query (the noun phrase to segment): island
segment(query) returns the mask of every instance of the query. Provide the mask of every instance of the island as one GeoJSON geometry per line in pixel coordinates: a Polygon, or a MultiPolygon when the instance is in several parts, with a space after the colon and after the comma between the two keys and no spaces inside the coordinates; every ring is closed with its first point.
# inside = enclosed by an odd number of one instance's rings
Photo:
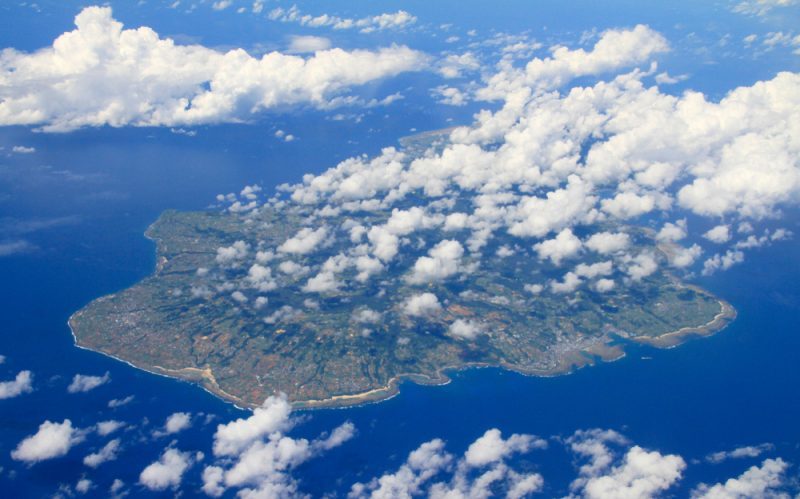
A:
{"type": "MultiPolygon", "coordinates": [[[[231,207],[191,212],[165,211],[145,234],[156,243],[157,263],[153,274],[127,289],[94,300],[68,320],[77,345],[102,353],[147,371],[198,383],[210,392],[241,407],[256,407],[269,396],[282,391],[297,408],[341,407],[386,399],[397,393],[403,380],[423,384],[446,384],[449,372],[476,366],[496,366],[527,375],[550,376],[621,357],[630,342],[670,348],[693,336],[707,336],[725,327],[736,315],[731,305],[701,288],[682,282],[665,263],[640,276],[624,272],[633,255],[646,254],[655,262],[666,262],[671,248],[656,241],[652,230],[606,220],[591,230],[625,234],[627,246],[616,253],[584,251],[573,275],[583,284],[570,290],[564,261],[542,257],[531,242],[500,229],[480,244],[473,244],[474,230],[446,227],[445,214],[467,209],[470,193],[456,192],[440,204],[413,193],[386,206],[362,204],[356,209],[334,210],[330,204],[302,203],[275,197],[264,203],[249,203],[257,189],[249,189],[231,207]],[[396,231],[395,255],[381,259],[369,228],[393,226],[391,221],[422,206],[432,222],[416,224],[411,232],[396,231]]],[[[405,162],[441,145],[441,135],[431,134],[404,140],[405,162]]],[[[576,229],[576,239],[590,237],[576,229]]]]}

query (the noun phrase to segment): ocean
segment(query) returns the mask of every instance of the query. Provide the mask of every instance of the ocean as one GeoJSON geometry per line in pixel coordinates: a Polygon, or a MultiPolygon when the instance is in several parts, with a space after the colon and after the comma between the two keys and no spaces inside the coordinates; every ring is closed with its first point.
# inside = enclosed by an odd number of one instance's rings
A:
{"type": "MultiPolygon", "coordinates": [[[[0,487],[11,497],[40,497],[76,480],[88,470],[80,460],[99,443],[91,439],[74,447],[67,456],[27,467],[10,459],[10,451],[45,420],[58,421],[68,418],[80,428],[101,420],[117,419],[136,426],[121,436],[132,449],[90,473],[100,495],[117,478],[134,485],[142,468],[159,457],[170,438],[152,439],[150,434],[174,411],[203,415],[191,429],[176,436],[178,448],[209,453],[214,426],[244,413],[193,385],[143,372],[101,355],[74,347],[66,322],[69,315],[95,297],[125,288],[153,271],[155,247],[142,234],[164,208],[202,209],[212,203],[215,194],[238,190],[244,184],[261,183],[267,188],[328,166],[334,157],[352,153],[337,136],[357,136],[360,130],[342,130],[339,124],[320,120],[319,130],[289,145],[275,141],[263,128],[227,126],[200,129],[195,138],[149,129],[83,131],[68,135],[41,135],[22,130],[4,134],[5,142],[35,145],[41,153],[6,159],[0,173],[6,195],[1,206],[4,232],[31,245],[29,251],[0,258],[0,297],[3,307],[0,353],[8,358],[0,367],[3,380],[26,368],[34,373],[35,392],[0,402],[0,487]],[[65,389],[74,373],[100,375],[109,371],[112,381],[86,394],[68,394],[65,389]],[[107,408],[109,400],[132,396],[134,401],[116,409],[107,408]]],[[[800,417],[800,366],[795,360],[800,344],[800,269],[796,264],[800,243],[797,238],[749,253],[746,263],[697,282],[735,305],[739,315],[735,322],[720,334],[666,350],[630,345],[626,358],[553,378],[526,377],[496,369],[477,369],[454,373],[448,386],[424,387],[405,382],[399,395],[387,401],[351,409],[307,411],[293,435],[312,437],[349,419],[359,432],[352,441],[295,470],[304,490],[316,497],[328,492],[345,493],[350,485],[399,466],[409,452],[428,439],[444,438],[451,452],[461,452],[488,428],[565,438],[578,429],[609,428],[621,432],[640,446],[699,460],[711,452],[764,443],[776,445],[772,455],[800,463],[800,430],[795,423],[800,417]]],[[[523,457],[518,465],[543,472],[547,496],[563,495],[576,472],[570,456],[557,444],[523,457]]],[[[700,463],[688,468],[684,487],[739,475],[746,463],[736,460],[714,465],[700,463]]],[[[199,494],[201,466],[190,469],[183,485],[185,495],[199,494]]],[[[788,213],[783,223],[798,234],[798,213],[788,213]]],[[[377,139],[387,144],[394,130],[377,139]]]]}
{"type": "MultiPolygon", "coordinates": [[[[0,380],[9,380],[22,369],[34,372],[34,392],[0,402],[0,496],[17,498],[50,496],[85,475],[97,485],[88,495],[104,497],[115,478],[126,482],[134,497],[145,491],[135,484],[142,469],[155,460],[174,438],[177,448],[210,454],[215,425],[247,414],[193,385],[139,371],[113,359],[75,347],[66,322],[69,316],[94,298],[123,289],[151,273],[155,264],[154,245],[142,234],[164,209],[196,210],[208,207],[219,193],[237,192],[246,184],[261,184],[267,191],[284,182],[297,182],[304,173],[317,173],[352,155],[376,153],[409,133],[467,123],[483,104],[454,108],[430,105],[429,89],[440,81],[426,73],[400,77],[365,90],[379,98],[401,90],[407,97],[390,109],[346,110],[334,121],[336,113],[308,110],[271,114],[252,124],[204,126],[190,131],[141,128],[81,130],[65,134],[42,134],[23,127],[0,127],[0,236],[23,250],[0,257],[0,354],[0,380]],[[81,461],[102,443],[94,436],[73,447],[67,456],[27,466],[11,459],[10,452],[43,422],[68,420],[81,429],[112,418],[127,423],[120,458],[91,471],[81,461]],[[175,411],[192,412],[196,424],[179,435],[155,438],[151,434],[175,411]],[[66,388],[74,374],[102,375],[108,371],[111,382],[85,394],[68,394],[66,388]],[[34,154],[11,154],[14,144],[37,148],[34,154]],[[281,129],[299,138],[286,144],[273,135],[281,129]],[[133,396],[131,403],[110,409],[109,401],[133,396]]],[[[746,445],[774,444],[767,454],[800,464],[800,363],[796,362],[800,345],[800,212],[786,212],[781,224],[794,232],[795,238],[749,252],[745,263],[695,282],[727,300],[738,310],[737,320],[720,334],[666,350],[629,345],[627,357],[561,377],[535,378],[487,368],[454,373],[450,384],[428,388],[405,382],[398,396],[380,403],[345,409],[301,412],[302,422],[291,435],[312,437],[350,420],[358,430],[355,439],[294,470],[302,489],[317,498],[327,493],[344,495],[352,484],[397,468],[410,451],[431,438],[444,438],[450,452],[459,453],[489,428],[540,435],[554,443],[546,450],[532,452],[513,461],[519,469],[540,471],[545,478],[544,497],[564,496],[576,472],[575,458],[555,442],[585,428],[614,429],[645,448],[682,455],[690,464],[681,483],[669,492],[683,497],[699,482],[713,483],[739,474],[760,460],[732,460],[713,465],[703,461],[707,454],[746,445]]],[[[707,20],[717,12],[703,1],[655,6],[645,13],[631,9],[641,2],[624,2],[605,13],[592,1],[565,17],[560,2],[543,2],[538,10],[515,15],[527,2],[513,2],[484,16],[441,3],[418,1],[405,6],[430,25],[451,21],[490,35],[534,29],[534,35],[547,43],[566,33],[575,37],[601,20],[606,27],[647,22],[677,42],[663,64],[672,74],[691,73],[693,78],[668,89],[676,94],[694,87],[716,99],[735,86],[773,77],[777,69],[800,69],[800,58],[788,62],[772,54],[756,62],[732,57],[719,66],[694,53],[686,33],[696,30],[707,36],[746,36],[753,24],[727,13],[725,30],[707,20]]],[[[274,46],[292,27],[265,23],[247,31],[205,18],[185,20],[164,10],[147,16],[128,3],[115,6],[115,13],[131,25],[147,23],[163,33],[216,46],[250,46],[269,39],[274,46]]],[[[79,2],[44,2],[50,7],[45,20],[24,9],[15,14],[13,30],[0,28],[0,46],[33,50],[69,28],[79,2]]],[[[183,497],[200,495],[202,465],[189,469],[182,487],[183,497]]],[[[422,38],[411,46],[433,52],[445,46],[441,39],[422,38]]],[[[375,11],[393,9],[389,2],[369,2],[375,11]]],[[[355,40],[334,39],[355,47],[355,40]]]]}

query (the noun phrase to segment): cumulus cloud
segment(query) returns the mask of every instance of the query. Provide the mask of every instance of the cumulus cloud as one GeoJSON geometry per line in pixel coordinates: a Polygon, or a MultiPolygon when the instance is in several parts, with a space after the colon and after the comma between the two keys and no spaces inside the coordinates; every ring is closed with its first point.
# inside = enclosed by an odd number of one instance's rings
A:
{"type": "Polygon", "coordinates": [[[318,245],[324,241],[328,233],[328,228],[323,226],[317,229],[303,228],[294,236],[288,239],[278,247],[278,251],[285,253],[305,255],[313,251],[318,245]]]}
{"type": "Polygon", "coordinates": [[[610,291],[614,289],[615,285],[615,281],[611,279],[603,278],[597,280],[594,285],[594,290],[600,293],[605,293],[610,291]]]}
{"type": "Polygon", "coordinates": [[[551,290],[555,293],[570,293],[576,290],[583,281],[581,277],[574,272],[568,272],[563,277],[561,281],[551,281],[550,284],[551,290]]]}
{"type": "Polygon", "coordinates": [[[540,259],[548,259],[555,265],[560,265],[562,259],[575,257],[583,247],[582,242],[573,233],[571,229],[568,228],[561,231],[555,238],[538,243],[533,246],[540,259]]]}
{"type": "Polygon", "coordinates": [[[30,463],[34,463],[66,455],[74,444],[82,442],[85,436],[83,432],[73,427],[70,420],[66,419],[61,423],[46,421],[40,425],[37,432],[21,441],[11,453],[13,459],[30,463]]]}
{"type": "Polygon", "coordinates": [[[591,51],[580,49],[572,50],[564,46],[558,45],[551,48],[552,56],[544,59],[534,58],[522,69],[508,67],[491,78],[486,88],[479,92],[479,96],[485,99],[500,99],[520,88],[531,87],[541,90],[558,87],[577,77],[604,73],[647,61],[654,55],[668,50],[669,46],[664,37],[645,25],[638,25],[631,30],[609,30],[603,33],[591,51]]]}
{"type": "Polygon", "coordinates": [[[625,259],[626,267],[626,272],[633,281],[638,281],[654,273],[658,267],[657,261],[653,253],[649,252],[642,252],[633,257],[629,257],[625,259]]]}
{"type": "Polygon", "coordinates": [[[203,491],[214,497],[222,495],[228,488],[239,488],[240,497],[299,497],[297,481],[289,474],[292,469],[325,451],[335,448],[352,438],[355,434],[353,423],[345,423],[314,441],[293,438],[285,434],[295,423],[290,419],[291,407],[284,396],[269,397],[251,416],[218,426],[214,439],[213,452],[219,459],[213,464],[206,467],[203,472],[203,491]]]}
{"type": "Polygon", "coordinates": [[[33,390],[32,381],[33,376],[31,372],[27,370],[19,372],[13,381],[8,381],[0,382],[0,400],[5,399],[13,398],[22,394],[31,392],[33,390]]]}
{"type": "Polygon", "coordinates": [[[673,267],[682,268],[692,265],[695,261],[702,253],[702,249],[699,245],[695,244],[688,248],[682,247],[673,247],[669,256],[669,262],[673,267]]]}
{"type": "Polygon", "coordinates": [[[588,460],[579,467],[579,476],[571,485],[572,491],[582,497],[591,498],[623,497],[632,499],[653,497],[667,490],[681,479],[686,466],[685,462],[679,455],[664,455],[656,451],[648,451],[638,446],[631,446],[618,463],[614,447],[628,445],[627,439],[613,430],[596,430],[577,431],[567,441],[571,450],[579,456],[588,460]]]}
{"type": "Polygon", "coordinates": [[[426,316],[441,310],[441,305],[436,295],[429,292],[413,295],[407,299],[404,305],[404,312],[408,315],[414,317],[421,317],[426,316]]]}
{"type": "Polygon", "coordinates": [[[591,264],[582,263],[577,265],[574,271],[576,275],[590,279],[600,276],[606,276],[613,273],[613,263],[609,259],[608,261],[598,262],[591,264]]]}
{"type": "Polygon", "coordinates": [[[457,240],[444,240],[439,243],[429,251],[429,255],[418,258],[415,263],[411,274],[408,279],[410,283],[417,284],[424,284],[443,280],[459,272],[459,264],[464,252],[463,246],[457,240]]]}
{"type": "Polygon", "coordinates": [[[271,268],[262,265],[255,262],[248,270],[248,273],[246,279],[251,286],[258,290],[263,292],[270,291],[277,288],[277,283],[273,277],[271,268]]]}
{"type": "Polygon", "coordinates": [[[406,461],[395,473],[387,474],[373,480],[367,484],[358,483],[352,486],[348,499],[369,498],[409,497],[419,494],[423,485],[431,478],[450,465],[454,457],[445,451],[445,443],[438,438],[421,445],[415,450],[410,453],[406,461]]]}
{"type": "Polygon", "coordinates": [[[222,456],[234,455],[242,450],[250,444],[268,434],[279,431],[285,431],[292,427],[288,417],[291,411],[291,407],[285,397],[270,397],[259,407],[254,410],[252,415],[247,418],[241,418],[229,423],[218,426],[214,436],[213,450],[215,455],[222,456]]]}
{"type": "Polygon", "coordinates": [[[586,240],[585,245],[589,249],[603,255],[615,253],[626,249],[630,244],[630,237],[625,233],[600,232],[592,235],[586,240]]]}
{"type": "Polygon", "coordinates": [[[106,372],[103,376],[86,375],[78,374],[75,375],[67,389],[68,393],[82,393],[90,391],[111,381],[110,373],[106,372]]]}
{"type": "Polygon", "coordinates": [[[613,497],[639,498],[643,499],[653,497],[658,493],[668,489],[682,477],[682,473],[686,466],[684,461],[679,455],[664,455],[655,451],[647,451],[635,445],[626,454],[622,463],[610,470],[606,474],[589,478],[583,487],[584,497],[599,499],[613,497]]]}
{"type": "Polygon", "coordinates": [[[465,462],[471,466],[484,466],[488,464],[495,463],[515,453],[523,453],[535,448],[541,449],[547,447],[546,441],[537,438],[531,435],[519,434],[513,434],[507,439],[503,439],[500,430],[496,429],[490,429],[485,434],[470,445],[465,454],[465,462]]]}
{"type": "Polygon", "coordinates": [[[245,241],[239,240],[230,245],[231,246],[217,248],[215,261],[221,264],[230,264],[247,256],[249,251],[249,246],[245,241]]]}
{"type": "Polygon", "coordinates": [[[687,235],[687,223],[686,219],[676,221],[675,223],[669,222],[665,223],[656,236],[659,241],[672,242],[676,242],[684,239],[687,235]]]}
{"type": "Polygon", "coordinates": [[[706,276],[714,273],[719,270],[726,270],[737,264],[742,263],[745,257],[743,252],[739,250],[729,250],[723,253],[719,253],[715,254],[703,262],[702,274],[706,276]]]}
{"type": "Polygon", "coordinates": [[[777,498],[790,496],[779,493],[775,490],[783,485],[784,473],[788,466],[781,458],[765,460],[760,466],[753,466],[736,478],[732,478],[723,483],[719,483],[712,486],[702,484],[692,492],[692,497],[698,499],[742,499],[752,497],[777,498]]]}
{"type": "Polygon", "coordinates": [[[720,244],[728,242],[731,239],[730,226],[722,224],[724,225],[718,225],[704,233],[703,237],[710,241],[720,244]]]}
{"type": "MultiPolygon", "coordinates": [[[[255,113],[280,106],[306,104],[322,107],[331,105],[331,100],[351,87],[419,68],[426,62],[423,55],[406,47],[394,46],[373,51],[332,49],[319,51],[309,58],[270,52],[257,59],[240,48],[224,52],[197,45],[178,45],[170,38],[162,38],[150,28],[124,29],[122,24],[114,19],[109,7],[86,7],[75,17],[76,29],[61,35],[50,46],[29,54],[7,48],[0,57],[0,125],[43,125],[44,130],[63,131],[85,126],[170,126],[247,120],[255,113]]],[[[368,29],[383,25],[377,19],[368,29]]]]}
{"type": "Polygon", "coordinates": [[[335,274],[330,271],[323,271],[308,280],[301,290],[311,293],[329,293],[338,290],[341,284],[337,279],[335,274]]]}
{"type": "Polygon", "coordinates": [[[656,202],[652,196],[648,195],[641,195],[631,192],[624,192],[617,194],[613,199],[606,199],[601,202],[603,210],[616,217],[622,219],[626,219],[640,216],[651,211],[655,208],[656,202]]]}
{"type": "Polygon", "coordinates": [[[448,334],[454,337],[469,340],[473,340],[484,331],[481,330],[480,324],[474,321],[460,319],[456,319],[448,328],[448,334]]]}
{"type": "Polygon", "coordinates": [[[462,54],[450,54],[440,61],[439,73],[445,78],[458,78],[462,76],[462,73],[474,71],[480,69],[481,65],[474,53],[470,52],[466,52],[462,54]]]}
{"type": "Polygon", "coordinates": [[[525,497],[540,490],[545,480],[538,473],[519,473],[506,464],[505,460],[515,454],[521,454],[546,447],[546,442],[531,435],[515,434],[504,440],[499,429],[491,429],[470,445],[463,457],[457,459],[445,450],[445,443],[440,438],[426,442],[410,453],[404,463],[394,472],[384,474],[366,483],[357,483],[352,486],[348,498],[353,499],[365,498],[428,497],[435,499],[456,498],[483,498],[492,497],[496,488],[506,489],[506,497],[514,499],[525,497]],[[442,481],[432,482],[435,477],[446,478],[442,481]]]}
{"type": "Polygon", "coordinates": [[[163,432],[164,435],[175,434],[191,427],[192,423],[191,414],[186,412],[176,412],[167,417],[164,427],[163,432]]]}
{"type": "Polygon", "coordinates": [[[187,452],[182,452],[173,448],[168,448],[162,454],[158,460],[150,464],[141,471],[138,482],[148,489],[154,491],[160,491],[172,488],[177,488],[181,483],[183,476],[186,471],[192,464],[192,456],[187,452]]]}
{"type": "Polygon", "coordinates": [[[113,439],[96,452],[86,455],[83,460],[84,465],[95,468],[106,462],[115,460],[118,456],[118,452],[121,446],[121,439],[113,439]]]}

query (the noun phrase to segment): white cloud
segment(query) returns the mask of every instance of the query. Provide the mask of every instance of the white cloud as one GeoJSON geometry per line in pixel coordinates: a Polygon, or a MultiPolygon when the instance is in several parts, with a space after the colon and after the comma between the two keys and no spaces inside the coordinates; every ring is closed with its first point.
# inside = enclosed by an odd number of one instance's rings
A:
{"type": "Polygon", "coordinates": [[[463,457],[455,459],[453,455],[445,451],[445,443],[440,439],[435,439],[421,445],[409,454],[405,462],[394,473],[387,473],[366,483],[357,483],[351,487],[349,499],[370,498],[374,499],[407,498],[424,496],[432,499],[479,498],[493,497],[495,488],[499,486],[507,491],[506,496],[511,499],[526,497],[540,490],[545,480],[537,473],[518,473],[503,461],[511,456],[546,447],[546,442],[530,435],[515,434],[504,440],[499,430],[491,429],[470,445],[463,457]],[[430,483],[436,477],[445,480],[430,483]]]}
{"type": "Polygon", "coordinates": [[[12,152],[18,154],[30,154],[35,152],[37,150],[33,147],[29,147],[18,145],[16,145],[12,147],[12,152]]]}
{"type": "Polygon", "coordinates": [[[781,494],[775,491],[783,484],[783,475],[788,466],[786,462],[779,458],[765,460],[761,466],[753,466],[737,478],[732,478],[723,483],[710,486],[703,484],[693,491],[692,497],[696,499],[742,499],[755,497],[772,498],[781,498],[790,497],[786,494],[781,494]]]}
{"type": "Polygon", "coordinates": [[[31,372],[27,370],[19,372],[13,381],[8,381],[0,382],[0,400],[5,399],[13,398],[22,394],[33,391],[32,382],[33,377],[31,372]]]}
{"type": "Polygon", "coordinates": [[[213,3],[212,6],[213,9],[218,11],[227,9],[227,8],[233,4],[232,0],[218,0],[213,3]]]}
{"type": "Polygon", "coordinates": [[[311,53],[329,49],[331,46],[331,42],[329,38],[314,36],[291,36],[290,43],[288,51],[291,53],[311,53]]]}
{"type": "Polygon", "coordinates": [[[688,248],[677,246],[670,248],[671,253],[669,256],[669,262],[673,267],[684,268],[692,265],[695,261],[703,252],[701,246],[694,244],[688,248]]]}
{"type": "Polygon", "coordinates": [[[257,59],[240,48],[224,52],[197,45],[181,46],[146,27],[126,29],[114,19],[109,7],[86,7],[75,17],[76,29],[59,36],[51,46],[29,54],[7,48],[0,56],[2,91],[0,105],[0,125],[44,125],[44,130],[61,131],[86,126],[170,126],[247,120],[255,113],[280,106],[303,104],[325,107],[348,88],[423,67],[426,61],[423,55],[406,47],[394,46],[375,51],[334,49],[321,51],[308,59],[272,51],[257,59]]]}
{"type": "Polygon", "coordinates": [[[323,242],[328,234],[328,228],[323,226],[315,230],[310,228],[304,228],[292,237],[288,239],[278,247],[278,251],[285,253],[305,255],[312,252],[319,244],[323,242]]]}
{"type": "Polygon", "coordinates": [[[357,322],[364,324],[374,324],[379,323],[382,319],[383,315],[379,312],[368,308],[364,308],[353,314],[353,319],[357,322]]]}
{"type": "Polygon", "coordinates": [[[131,395],[120,399],[113,399],[108,402],[108,407],[112,409],[116,408],[121,407],[130,403],[135,399],[135,395],[131,395]]]}
{"type": "Polygon", "coordinates": [[[764,444],[739,447],[729,451],[721,451],[710,454],[706,457],[706,461],[717,464],[730,459],[751,458],[758,457],[763,453],[774,449],[774,445],[765,442],[764,444]]]}
{"type": "Polygon", "coordinates": [[[164,451],[159,460],[150,464],[140,473],[139,482],[148,489],[154,491],[161,491],[170,488],[176,489],[181,483],[183,475],[192,463],[192,456],[187,452],[182,452],[173,448],[169,448],[164,451]]]}
{"type": "Polygon", "coordinates": [[[70,393],[82,393],[87,392],[110,382],[111,380],[109,371],[102,376],[99,376],[76,374],[73,378],[71,383],[66,390],[70,393]]]}
{"type": "Polygon", "coordinates": [[[444,442],[439,439],[434,439],[421,445],[415,450],[410,453],[406,461],[395,473],[387,474],[373,480],[367,484],[358,483],[353,486],[349,495],[348,499],[356,499],[360,498],[387,499],[398,497],[408,497],[419,494],[423,485],[431,478],[452,463],[453,456],[444,451],[444,442]]]}
{"type": "Polygon", "coordinates": [[[592,498],[622,497],[630,499],[643,499],[653,497],[659,493],[667,490],[681,479],[686,463],[679,455],[664,455],[656,451],[648,451],[638,446],[630,447],[618,463],[613,447],[628,445],[627,439],[613,430],[602,430],[596,429],[577,432],[567,440],[571,450],[578,455],[589,460],[579,468],[579,477],[572,482],[570,489],[581,497],[592,498]]]}
{"type": "Polygon", "coordinates": [[[303,26],[316,28],[323,27],[330,27],[334,29],[357,29],[362,33],[369,33],[391,29],[403,29],[415,23],[417,18],[402,9],[394,13],[388,13],[356,19],[348,18],[325,14],[314,16],[302,13],[295,5],[288,9],[280,8],[273,9],[269,14],[269,18],[276,21],[297,23],[303,26]]]}
{"type": "Polygon", "coordinates": [[[84,465],[95,468],[106,462],[111,461],[116,459],[121,445],[121,439],[115,439],[110,441],[99,450],[96,452],[86,455],[83,460],[84,465]]]}
{"type": "Polygon", "coordinates": [[[605,73],[647,61],[654,55],[668,50],[668,44],[665,38],[647,26],[638,25],[631,30],[609,30],[603,33],[591,51],[587,52],[583,49],[572,50],[564,46],[555,46],[551,48],[552,57],[543,59],[535,58],[528,62],[524,69],[508,68],[492,77],[487,87],[477,94],[483,99],[501,99],[518,89],[524,87],[530,87],[540,90],[558,87],[577,77],[605,73]]]}
{"type": "Polygon", "coordinates": [[[629,257],[624,260],[626,264],[626,272],[633,281],[638,281],[654,273],[658,269],[658,264],[654,255],[649,252],[642,252],[633,257],[629,257]]]}
{"type": "Polygon", "coordinates": [[[609,261],[598,262],[591,264],[582,263],[577,265],[574,271],[576,275],[590,279],[600,276],[606,276],[613,273],[613,262],[609,260],[609,261]]]}
{"type": "Polygon", "coordinates": [[[739,13],[749,15],[762,16],[766,15],[774,9],[782,7],[789,7],[797,4],[797,0],[742,0],[734,6],[733,11],[739,13]]]}
{"type": "Polygon", "coordinates": [[[719,270],[726,270],[737,264],[744,262],[744,252],[737,250],[729,250],[721,254],[719,253],[715,254],[703,263],[703,267],[702,274],[707,276],[712,274],[719,270]]]}
{"type": "Polygon", "coordinates": [[[442,85],[433,88],[430,93],[436,97],[439,103],[452,106],[465,106],[469,101],[469,95],[459,88],[442,85]]]}
{"type": "Polygon", "coordinates": [[[282,262],[278,265],[278,269],[282,272],[289,275],[300,276],[307,274],[310,271],[309,267],[301,265],[293,261],[287,260],[282,262]]]}
{"type": "Polygon", "coordinates": [[[77,493],[84,494],[88,492],[93,487],[93,483],[90,479],[83,478],[77,481],[75,486],[75,490],[77,493]]]}
{"type": "Polygon", "coordinates": [[[603,278],[604,279],[599,279],[595,282],[594,287],[595,291],[602,293],[608,292],[614,289],[615,285],[615,281],[611,279],[603,278]]]}
{"type": "Polygon", "coordinates": [[[329,293],[337,291],[341,285],[334,272],[330,271],[323,271],[309,279],[302,289],[304,292],[311,293],[329,293]]]}
{"type": "Polygon", "coordinates": [[[550,284],[551,290],[555,293],[570,293],[576,290],[583,281],[575,272],[567,272],[561,281],[551,281],[550,284]]]}
{"type": "Polygon", "coordinates": [[[583,487],[583,493],[587,499],[603,499],[611,497],[634,499],[638,498],[645,499],[653,497],[658,493],[667,490],[682,477],[682,473],[686,466],[685,461],[678,455],[664,455],[655,451],[647,451],[635,445],[626,454],[622,463],[599,476],[593,476],[588,479],[583,487]]]}
{"type": "Polygon", "coordinates": [[[612,199],[606,199],[601,202],[603,210],[617,218],[624,219],[632,218],[640,216],[653,210],[656,204],[655,199],[649,195],[639,195],[632,192],[623,192],[618,194],[612,199]]]}
{"type": "Polygon", "coordinates": [[[615,253],[626,249],[630,243],[630,237],[625,233],[600,232],[592,235],[585,243],[585,246],[591,250],[603,255],[615,253]]]}
{"type": "Polygon", "coordinates": [[[728,242],[731,239],[730,226],[722,224],[724,225],[718,225],[704,233],[703,237],[710,241],[720,244],[728,242]]]}
{"type": "Polygon", "coordinates": [[[227,247],[223,247],[217,248],[215,260],[221,264],[228,264],[244,258],[248,255],[249,250],[249,246],[245,241],[239,240],[227,247]]]}
{"type": "Polygon", "coordinates": [[[500,430],[496,429],[490,429],[481,437],[471,444],[464,455],[466,463],[471,466],[484,466],[500,461],[509,456],[515,453],[524,453],[534,448],[545,448],[547,445],[546,441],[536,438],[531,435],[517,434],[513,434],[507,439],[503,439],[500,430]]]}
{"type": "Polygon", "coordinates": [[[203,491],[214,497],[222,495],[229,488],[240,488],[238,496],[248,498],[285,498],[302,497],[298,490],[298,484],[290,473],[292,469],[325,451],[335,448],[352,438],[355,434],[355,427],[348,422],[315,440],[297,439],[288,436],[284,433],[292,428],[291,407],[284,396],[268,398],[251,416],[218,426],[213,447],[214,454],[221,459],[203,470],[203,491]]]}
{"type": "Polygon", "coordinates": [[[672,76],[666,72],[663,72],[656,75],[655,80],[659,85],[670,85],[675,84],[688,79],[689,75],[682,75],[672,76]]]}
{"type": "Polygon", "coordinates": [[[98,435],[102,436],[106,436],[111,434],[120,429],[125,427],[125,423],[115,420],[108,420],[97,423],[95,427],[98,435]]]}
{"type": "Polygon", "coordinates": [[[346,422],[335,428],[330,434],[312,442],[312,448],[319,451],[323,451],[330,450],[339,446],[353,438],[355,436],[356,432],[355,426],[350,422],[346,422]]]}
{"type": "Polygon", "coordinates": [[[21,441],[11,453],[12,459],[33,463],[66,455],[73,445],[83,441],[85,433],[73,427],[70,420],[66,419],[61,423],[46,421],[40,425],[37,432],[21,441]]]}
{"type": "Polygon", "coordinates": [[[667,221],[657,234],[657,238],[659,241],[676,242],[684,239],[687,235],[687,223],[686,219],[682,219],[672,223],[667,221]]]}
{"type": "Polygon", "coordinates": [[[448,334],[457,338],[461,338],[469,340],[473,340],[479,335],[483,333],[479,323],[462,319],[457,319],[452,323],[451,323],[448,329],[448,334]]]}
{"type": "Polygon", "coordinates": [[[460,78],[464,72],[471,72],[480,69],[481,65],[474,53],[470,52],[466,52],[462,54],[450,54],[440,61],[439,73],[445,78],[460,78]]]}
{"type": "Polygon", "coordinates": [[[561,231],[555,238],[538,243],[533,246],[540,259],[549,259],[556,266],[560,265],[562,259],[575,257],[582,248],[582,242],[573,233],[571,229],[568,228],[561,231]]]}
{"type": "Polygon", "coordinates": [[[250,285],[260,291],[265,292],[273,290],[277,288],[277,283],[273,277],[271,269],[255,262],[248,270],[248,273],[246,278],[250,285]]]}
{"type": "Polygon", "coordinates": [[[191,414],[186,412],[177,412],[172,414],[166,419],[164,427],[164,434],[172,434],[180,432],[191,427],[191,414]]]}
{"type": "Polygon", "coordinates": [[[261,407],[254,409],[253,414],[247,418],[241,418],[229,423],[219,425],[215,433],[213,449],[215,456],[228,456],[235,455],[255,441],[271,433],[287,430],[292,427],[288,419],[291,408],[285,397],[270,397],[264,401],[261,407]]]}
{"type": "Polygon", "coordinates": [[[443,280],[459,272],[459,265],[464,252],[462,245],[457,240],[445,240],[440,242],[429,251],[428,256],[419,257],[415,263],[408,281],[413,284],[424,284],[443,280]]]}
{"type": "Polygon", "coordinates": [[[426,316],[441,310],[441,305],[436,295],[429,292],[413,295],[406,300],[404,307],[404,311],[408,316],[417,317],[426,316]]]}

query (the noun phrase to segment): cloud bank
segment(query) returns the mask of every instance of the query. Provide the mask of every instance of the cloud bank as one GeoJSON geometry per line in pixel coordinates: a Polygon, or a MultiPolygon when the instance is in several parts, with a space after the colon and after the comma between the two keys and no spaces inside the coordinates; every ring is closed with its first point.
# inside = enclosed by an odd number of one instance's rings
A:
{"type": "Polygon", "coordinates": [[[425,55],[403,46],[392,46],[374,51],[330,49],[318,51],[308,58],[271,51],[257,59],[240,48],[223,52],[198,45],[178,45],[170,38],[162,38],[150,28],[123,29],[108,7],[86,7],[75,18],[76,29],[61,35],[48,47],[29,54],[8,48],[0,53],[0,125],[40,125],[46,131],[65,131],[86,126],[172,126],[249,120],[261,111],[296,105],[331,106],[331,99],[352,87],[420,68],[425,64],[425,55]]]}

